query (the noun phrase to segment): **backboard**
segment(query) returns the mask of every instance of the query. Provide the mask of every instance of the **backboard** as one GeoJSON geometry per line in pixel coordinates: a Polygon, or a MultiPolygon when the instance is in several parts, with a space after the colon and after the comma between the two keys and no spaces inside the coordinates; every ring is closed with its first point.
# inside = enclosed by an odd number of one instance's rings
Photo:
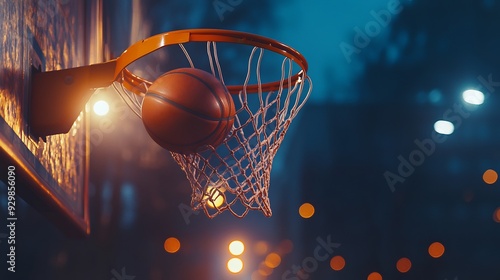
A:
{"type": "Polygon", "coordinates": [[[102,59],[101,20],[100,16],[101,6],[100,1],[36,0],[16,1],[0,0],[0,29],[2,36],[0,43],[0,129],[0,178],[6,183],[8,168],[15,169],[16,194],[54,222],[65,232],[71,235],[87,235],[90,231],[88,212],[88,122],[86,114],[82,112],[68,134],[60,134],[37,139],[30,133],[27,121],[29,114],[29,95],[32,77],[36,71],[47,71],[68,68],[98,62],[102,59]]]}

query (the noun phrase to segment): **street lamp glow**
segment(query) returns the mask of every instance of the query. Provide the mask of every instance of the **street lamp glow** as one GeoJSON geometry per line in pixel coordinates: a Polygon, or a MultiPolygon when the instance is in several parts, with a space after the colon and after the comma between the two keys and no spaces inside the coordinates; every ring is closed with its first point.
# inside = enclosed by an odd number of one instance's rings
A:
{"type": "Polygon", "coordinates": [[[467,90],[463,92],[462,96],[465,102],[466,102],[473,105],[480,105],[484,103],[484,98],[485,98],[484,94],[480,91],[476,90],[467,90]]]}
{"type": "Polygon", "coordinates": [[[203,199],[205,199],[207,204],[210,208],[219,208],[224,203],[225,199],[222,191],[219,189],[215,187],[209,186],[207,189],[206,193],[204,194],[203,199]]]}
{"type": "Polygon", "coordinates": [[[103,100],[99,100],[101,101],[98,101],[94,104],[93,109],[96,114],[100,116],[102,116],[106,115],[109,111],[109,106],[107,102],[103,100]]]}
{"type": "Polygon", "coordinates": [[[245,247],[243,243],[244,242],[242,242],[238,240],[234,240],[236,241],[232,241],[229,245],[229,250],[231,254],[236,256],[241,255],[244,251],[245,247]]]}
{"type": "Polygon", "coordinates": [[[454,126],[451,122],[443,120],[438,120],[434,125],[434,130],[438,133],[445,135],[449,135],[453,133],[454,131],[454,126]]]}
{"type": "Polygon", "coordinates": [[[227,266],[228,270],[232,273],[236,273],[234,274],[241,272],[241,271],[243,268],[243,262],[238,258],[233,258],[228,261],[227,266]]]}

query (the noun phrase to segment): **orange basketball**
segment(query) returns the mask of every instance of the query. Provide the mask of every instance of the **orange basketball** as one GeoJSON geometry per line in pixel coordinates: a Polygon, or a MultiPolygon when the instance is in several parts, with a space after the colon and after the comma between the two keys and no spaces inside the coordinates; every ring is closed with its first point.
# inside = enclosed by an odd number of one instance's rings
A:
{"type": "Polygon", "coordinates": [[[173,152],[187,154],[199,151],[203,146],[210,145],[216,147],[221,144],[230,131],[234,122],[235,108],[232,98],[226,87],[213,75],[205,71],[193,68],[180,68],[168,72],[159,77],[149,88],[145,96],[142,107],[142,119],[147,131],[154,141],[166,149],[173,152]]]}

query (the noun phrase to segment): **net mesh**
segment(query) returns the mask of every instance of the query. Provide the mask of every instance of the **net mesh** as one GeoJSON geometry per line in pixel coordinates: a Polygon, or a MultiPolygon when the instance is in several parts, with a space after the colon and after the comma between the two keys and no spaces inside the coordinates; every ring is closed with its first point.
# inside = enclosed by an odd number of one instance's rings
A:
{"type": "MultiPolygon", "coordinates": [[[[201,152],[190,154],[170,153],[186,174],[192,188],[191,203],[193,210],[203,210],[207,216],[211,218],[227,210],[237,217],[243,217],[251,210],[259,210],[266,216],[272,216],[269,198],[270,175],[274,158],[291,123],[308,98],[312,89],[311,80],[304,71],[299,71],[299,80],[293,84],[292,79],[296,65],[290,58],[279,55],[280,66],[275,69],[280,85],[278,89],[273,91],[263,91],[262,73],[269,70],[264,62],[264,54],[273,53],[257,46],[249,50],[247,67],[239,79],[232,77],[231,80],[243,85],[241,90],[232,96],[237,110],[232,129],[222,144],[217,147],[208,146],[201,152]],[[251,93],[247,90],[250,84],[257,84],[257,92],[251,93]]],[[[224,73],[216,42],[206,42],[205,61],[209,60],[206,68],[224,84],[224,73]]],[[[112,84],[125,101],[140,118],[142,99],[148,88],[146,84],[141,85],[140,94],[130,92],[123,85],[120,80],[112,84]]],[[[195,61],[184,45],[179,45],[190,67],[195,67],[195,61]]],[[[235,71],[229,69],[231,76],[235,71]]]]}

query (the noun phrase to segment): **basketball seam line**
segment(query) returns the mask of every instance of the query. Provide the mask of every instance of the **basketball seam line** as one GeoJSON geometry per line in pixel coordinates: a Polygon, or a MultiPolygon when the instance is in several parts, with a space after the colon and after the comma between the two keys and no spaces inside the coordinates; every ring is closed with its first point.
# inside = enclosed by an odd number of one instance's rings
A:
{"type": "MultiPolygon", "coordinates": [[[[203,119],[211,121],[218,121],[217,128],[204,138],[197,141],[188,145],[192,145],[203,142],[207,139],[213,137],[218,130],[224,121],[226,121],[225,127],[224,132],[221,132],[215,137],[219,138],[225,131],[226,135],[225,134],[224,139],[229,131],[227,126],[228,122],[226,122],[235,118],[235,116],[222,118],[215,118],[201,114],[180,104],[165,97],[157,92],[153,91],[149,91],[146,95],[150,94],[149,95],[154,98],[158,98],[179,109],[183,110],[203,119]]],[[[176,72],[168,72],[161,76],[176,74],[184,74],[196,79],[204,85],[216,99],[218,104],[220,105],[221,113],[224,111],[222,107],[223,103],[221,99],[214,93],[214,89],[207,83],[202,79],[197,76],[188,72],[178,71],[176,72]]],[[[231,97],[225,88],[224,93],[231,101],[231,97]]],[[[168,145],[181,147],[185,145],[173,144],[168,145]]],[[[232,109],[230,105],[229,112],[231,114],[232,109]]]]}
{"type": "Polygon", "coordinates": [[[200,114],[200,113],[182,105],[178,103],[168,99],[155,92],[150,92],[147,93],[147,94],[166,102],[179,109],[185,110],[185,111],[190,113],[198,117],[211,121],[224,121],[233,119],[235,117],[230,117],[214,118],[210,116],[208,116],[204,114],[200,114]]]}
{"type": "MultiPolygon", "coordinates": [[[[204,80],[200,78],[200,77],[189,72],[185,72],[180,70],[174,70],[166,73],[161,76],[163,76],[177,74],[182,74],[190,76],[195,79],[197,80],[210,90],[210,92],[217,101],[219,104],[221,111],[222,114],[223,112],[223,103],[219,96],[215,94],[215,90],[212,86],[212,85],[208,83],[204,80]]],[[[228,99],[232,101],[232,97],[231,96],[227,90],[227,89],[224,84],[223,86],[224,90],[224,93],[228,99]]],[[[229,114],[231,114],[231,107],[233,106],[229,106],[229,114]]],[[[206,72],[207,74],[211,75],[210,73],[206,72]]]]}

